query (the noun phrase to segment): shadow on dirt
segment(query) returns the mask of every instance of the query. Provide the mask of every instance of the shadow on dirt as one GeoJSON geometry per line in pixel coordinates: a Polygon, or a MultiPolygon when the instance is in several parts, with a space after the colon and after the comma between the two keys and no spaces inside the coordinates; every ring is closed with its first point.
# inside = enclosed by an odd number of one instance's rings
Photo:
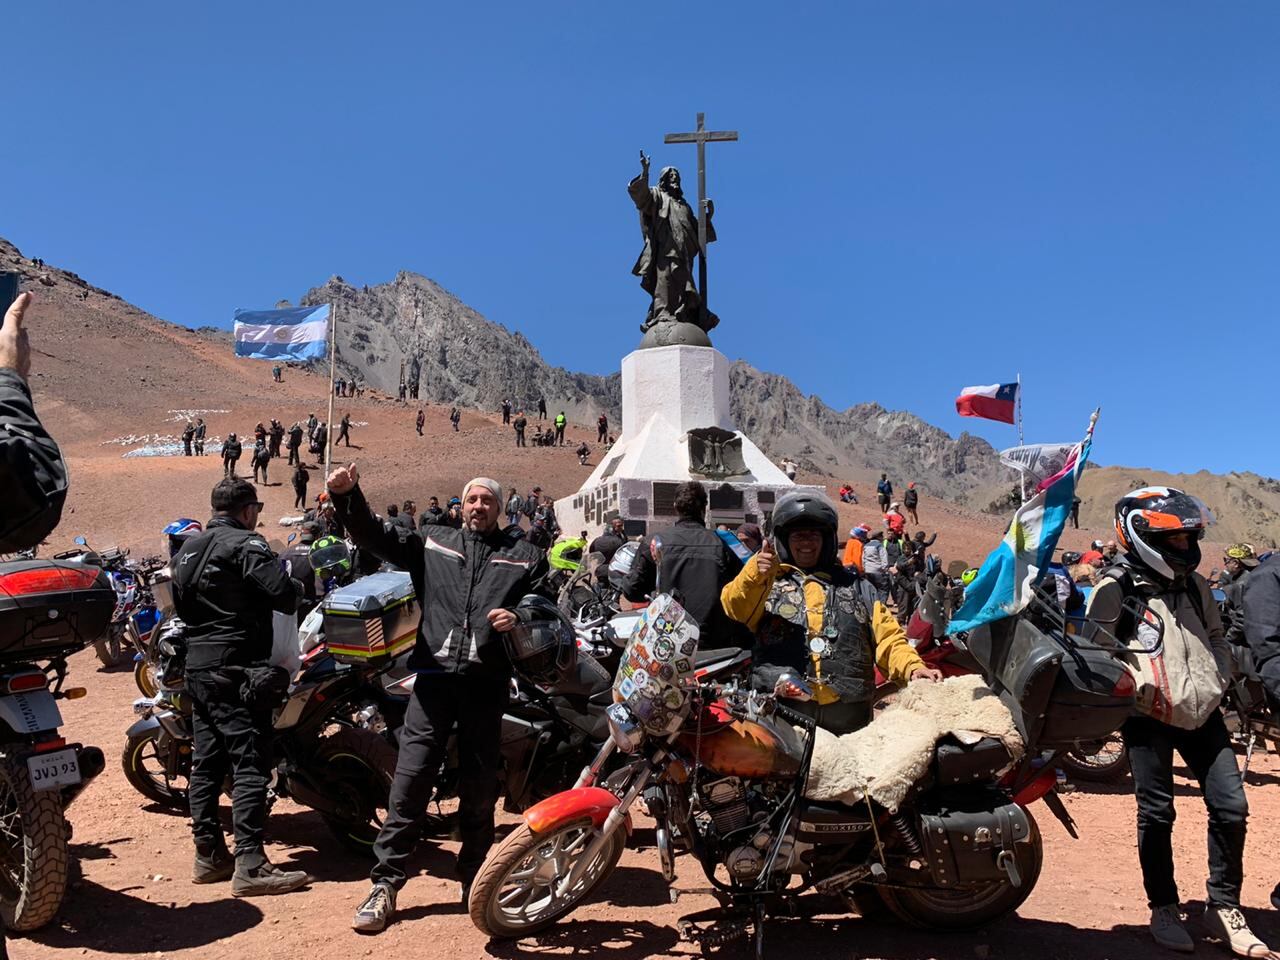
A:
{"type": "MultiPolygon", "coordinates": [[[[678,943],[678,936],[675,929],[644,921],[625,921],[575,920],[554,927],[537,936],[517,941],[490,941],[485,948],[487,955],[502,958],[522,958],[548,955],[563,956],[589,956],[606,960],[639,960],[668,952],[678,943]]],[[[832,944],[828,941],[824,948],[830,950],[832,944]]]]}
{"type": "Polygon", "coordinates": [[[202,947],[239,934],[257,925],[264,918],[260,909],[249,902],[228,897],[218,901],[177,906],[168,901],[156,902],[132,894],[148,888],[155,897],[164,887],[145,888],[137,886],[118,891],[108,889],[90,881],[83,881],[73,893],[73,907],[52,926],[27,935],[34,942],[57,948],[86,948],[101,952],[126,955],[165,954],[181,949],[202,947]]]}

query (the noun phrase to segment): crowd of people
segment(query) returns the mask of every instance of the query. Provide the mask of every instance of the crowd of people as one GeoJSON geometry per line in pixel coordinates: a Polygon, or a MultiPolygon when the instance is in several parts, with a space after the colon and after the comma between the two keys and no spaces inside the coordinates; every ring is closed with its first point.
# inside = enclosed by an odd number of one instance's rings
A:
{"type": "MultiPolygon", "coordinates": [[[[1155,942],[1173,951],[1192,952],[1174,867],[1175,752],[1198,787],[1208,812],[1208,876],[1204,927],[1238,957],[1271,956],[1240,910],[1249,807],[1222,707],[1237,647],[1249,649],[1273,710],[1280,709],[1280,556],[1240,542],[1226,549],[1219,579],[1226,622],[1207,578],[1198,573],[1210,512],[1198,498],[1176,489],[1149,485],[1125,495],[1114,505],[1114,537],[1060,566],[1073,585],[1077,575],[1093,580],[1083,615],[1085,635],[1131,666],[1136,707],[1121,729],[1135,788],[1138,858],[1155,942]],[[1134,646],[1154,620],[1125,614],[1136,599],[1162,624],[1161,655],[1139,656],[1134,646]]],[[[409,572],[423,590],[417,642],[409,666],[418,675],[404,723],[386,817],[375,844],[371,888],[354,913],[353,928],[374,934],[391,920],[437,772],[455,734],[460,761],[458,874],[462,902],[493,841],[502,716],[509,698],[512,643],[534,629],[536,613],[523,599],[544,588],[555,527],[554,502],[535,485],[525,496],[483,475],[470,480],[444,508],[434,496],[419,517],[413,501],[389,505],[383,518],[372,512],[353,463],[330,473],[317,518],[376,558],[409,572]]],[[[826,729],[842,734],[870,723],[876,667],[898,683],[940,681],[907,640],[900,620],[909,601],[897,582],[922,555],[925,577],[944,576],[927,561],[932,538],[906,533],[919,501],[897,503],[886,474],[877,487],[884,529],[856,526],[841,555],[836,508],[820,494],[799,489],[779,497],[766,531],[751,523],[717,531],[707,526],[707,488],[694,480],[677,486],[674,524],[642,536],[620,586],[625,598],[641,603],[657,589],[677,593],[707,643],[751,647],[753,686],[787,697],[817,654],[833,700],[797,702],[826,729]]],[[[287,573],[258,530],[263,504],[253,483],[237,475],[233,434],[223,448],[224,474],[211,492],[212,519],[172,558],[174,606],[187,628],[186,690],[193,710],[193,761],[189,785],[196,883],[227,883],[239,898],[289,893],[311,882],[306,872],[275,867],[265,855],[271,712],[266,709],[273,612],[293,613],[304,599],[304,585],[287,573]],[[235,852],[228,847],[217,806],[229,775],[235,852]]],[[[58,525],[69,482],[60,450],[37,418],[28,385],[31,351],[23,320],[32,295],[23,293],[7,312],[0,333],[0,486],[7,508],[0,516],[0,552],[34,547],[58,525]]],[[[255,427],[255,460],[277,458],[285,433],[293,461],[303,440],[301,422],[286,430],[275,421],[255,427]]],[[[590,548],[617,555],[628,540],[626,523],[618,516],[590,548]]],[[[324,426],[312,416],[305,432],[313,441],[324,426]]],[[[1270,900],[1280,910],[1280,884],[1270,900]]],[[[195,454],[197,423],[188,439],[195,454]]]]}

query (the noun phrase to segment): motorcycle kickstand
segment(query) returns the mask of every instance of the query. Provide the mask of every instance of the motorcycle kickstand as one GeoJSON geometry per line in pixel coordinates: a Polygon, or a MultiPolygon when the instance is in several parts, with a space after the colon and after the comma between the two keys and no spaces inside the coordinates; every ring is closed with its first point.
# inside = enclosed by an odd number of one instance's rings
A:
{"type": "Polygon", "coordinates": [[[764,901],[758,900],[755,905],[754,942],[754,946],[755,960],[763,960],[764,956],[764,932],[765,910],[764,901]]]}
{"type": "Polygon", "coordinates": [[[1242,779],[1247,776],[1250,762],[1257,740],[1256,734],[1250,729],[1248,735],[1248,739],[1246,743],[1246,749],[1242,773],[1242,779]]]}

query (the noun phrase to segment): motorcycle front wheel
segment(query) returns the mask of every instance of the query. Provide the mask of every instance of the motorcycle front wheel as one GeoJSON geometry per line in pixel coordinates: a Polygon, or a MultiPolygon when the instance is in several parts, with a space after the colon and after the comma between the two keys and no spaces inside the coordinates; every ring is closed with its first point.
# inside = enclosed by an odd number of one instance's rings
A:
{"type": "Polygon", "coordinates": [[[934,930],[964,930],[976,928],[993,922],[1016,910],[1031,894],[1039,878],[1043,862],[1042,839],[1035,820],[1027,814],[1031,829],[1028,842],[1015,845],[1022,882],[1021,887],[1015,887],[1005,878],[951,889],[912,887],[877,887],[887,907],[899,918],[916,926],[934,930]]]}
{"type": "Polygon", "coordinates": [[[159,730],[153,730],[127,738],[122,755],[122,768],[128,782],[143,796],[164,807],[176,810],[186,810],[189,804],[187,787],[191,763],[189,745],[184,755],[180,746],[169,743],[169,749],[179,750],[175,765],[175,774],[171,777],[168,773],[167,757],[163,755],[159,730]]]}
{"type": "Polygon", "coordinates": [[[108,628],[106,633],[94,643],[95,654],[105,668],[114,668],[123,664],[132,652],[131,646],[125,641],[125,628],[123,624],[112,623],[108,628]]]}
{"type": "Polygon", "coordinates": [[[0,763],[0,917],[8,930],[33,931],[51,921],[60,907],[65,894],[69,873],[68,832],[59,789],[35,791],[24,763],[13,759],[2,759],[0,763]]]}
{"type": "Polygon", "coordinates": [[[569,913],[613,873],[625,846],[625,832],[616,829],[603,849],[587,867],[579,883],[563,897],[558,894],[557,887],[585,853],[597,832],[589,818],[565,824],[548,832],[535,834],[527,824],[522,824],[495,849],[476,876],[470,891],[469,908],[471,919],[479,930],[496,939],[522,938],[544,930],[569,913]]]}
{"type": "Polygon", "coordinates": [[[159,693],[159,684],[156,664],[145,653],[144,656],[136,661],[134,672],[135,684],[144,697],[155,698],[159,693]]]}

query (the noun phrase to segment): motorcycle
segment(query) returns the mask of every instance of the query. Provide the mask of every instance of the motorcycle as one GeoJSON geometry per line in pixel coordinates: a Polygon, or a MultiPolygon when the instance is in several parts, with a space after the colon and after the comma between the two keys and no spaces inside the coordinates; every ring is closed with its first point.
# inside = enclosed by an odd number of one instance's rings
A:
{"type": "Polygon", "coordinates": [[[60,731],[63,722],[57,701],[83,698],[86,688],[66,686],[69,656],[89,646],[106,629],[116,604],[116,592],[101,567],[74,561],[29,559],[0,563],[0,918],[8,930],[31,931],[52,921],[65,896],[70,868],[68,807],[105,767],[101,749],[69,741],[60,731]]]}
{"type": "Polygon", "coordinates": [[[574,788],[526,810],[522,824],[491,852],[471,888],[469,907],[474,925],[493,938],[514,938],[534,935],[573,911],[614,871],[630,831],[630,808],[642,797],[656,822],[655,840],[663,878],[673,883],[677,852],[696,858],[720,907],[681,919],[681,934],[710,948],[754,934],[756,955],[762,957],[765,919],[770,913],[801,914],[807,892],[841,895],[855,911],[858,895],[874,891],[899,918],[932,929],[968,929],[995,921],[1018,907],[1034,889],[1044,859],[1039,832],[1028,805],[1041,798],[1074,836],[1076,827],[1054,791],[1054,767],[1040,762],[1040,752],[1063,750],[1081,730],[1091,735],[1118,728],[1133,707],[1136,684],[1112,651],[1070,637],[1047,609],[970,632],[970,649],[989,685],[1009,709],[1027,750],[1019,762],[993,737],[969,745],[945,738],[934,746],[934,761],[894,812],[868,799],[853,806],[806,799],[815,723],[777,696],[688,677],[679,656],[697,648],[697,635],[674,600],[660,596],[650,606],[624,657],[632,672],[621,671],[614,689],[621,701],[607,709],[610,738],[574,788]],[[614,793],[593,785],[609,754],[616,748],[632,759],[614,793]]]}
{"type": "Polygon", "coordinates": [[[79,548],[55,554],[54,560],[68,560],[95,565],[104,570],[117,595],[116,604],[109,624],[102,636],[93,641],[95,653],[104,667],[111,668],[119,666],[130,652],[126,631],[127,623],[140,604],[150,602],[146,587],[146,573],[157,566],[155,558],[148,558],[139,563],[128,560],[129,548],[112,547],[102,551],[93,551],[83,536],[78,536],[73,540],[79,548]]]}
{"type": "MultiPolygon", "coordinates": [[[[385,811],[395,767],[395,749],[384,734],[375,729],[375,718],[396,716],[396,698],[386,694],[381,679],[394,662],[376,666],[340,663],[321,642],[307,653],[283,703],[274,714],[271,747],[275,770],[270,802],[285,795],[317,811],[338,840],[355,851],[369,853],[381,824],[380,811],[385,811]]],[[[133,710],[139,719],[127,730],[121,763],[126,779],[141,795],[169,809],[185,810],[192,751],[191,703],[183,688],[186,647],[181,622],[170,617],[154,642],[159,662],[160,695],[136,699],[133,710]]]]}

